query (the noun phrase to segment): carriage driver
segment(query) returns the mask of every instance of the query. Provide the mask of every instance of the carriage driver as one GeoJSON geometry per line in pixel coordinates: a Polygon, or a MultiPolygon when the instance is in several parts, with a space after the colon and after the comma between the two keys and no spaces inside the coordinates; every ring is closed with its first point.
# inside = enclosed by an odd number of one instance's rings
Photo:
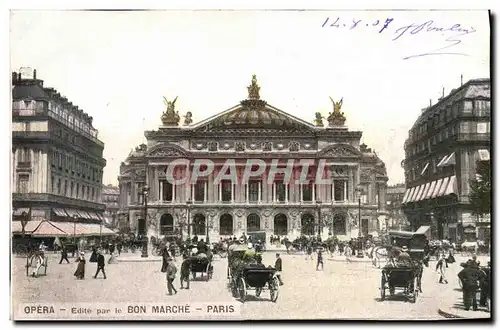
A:
{"type": "Polygon", "coordinates": [[[397,264],[410,265],[411,265],[411,256],[409,255],[407,246],[403,246],[399,255],[397,259],[397,264]]]}

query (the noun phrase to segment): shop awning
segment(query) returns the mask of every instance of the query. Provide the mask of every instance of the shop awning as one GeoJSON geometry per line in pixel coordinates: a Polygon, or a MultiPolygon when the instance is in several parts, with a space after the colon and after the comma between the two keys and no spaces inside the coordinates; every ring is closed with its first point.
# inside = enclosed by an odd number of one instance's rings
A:
{"type": "Polygon", "coordinates": [[[432,181],[430,184],[430,186],[423,199],[430,199],[435,189],[436,185],[436,181],[432,181]]]}
{"type": "MultiPolygon", "coordinates": [[[[32,233],[39,225],[42,221],[43,220],[31,220],[33,221],[28,221],[25,226],[25,233],[28,234],[32,233]]],[[[19,234],[23,233],[22,232],[22,226],[21,221],[12,221],[12,233],[19,234]]]]}
{"type": "Polygon", "coordinates": [[[419,186],[420,188],[418,193],[414,201],[417,202],[421,200],[424,192],[427,186],[427,184],[424,184],[419,186]]]}
{"type": "Polygon", "coordinates": [[[37,226],[36,230],[31,233],[31,236],[36,237],[52,237],[63,236],[67,236],[67,233],[58,228],[48,221],[42,221],[38,227],[37,226]]]}
{"type": "Polygon", "coordinates": [[[54,208],[52,209],[54,213],[58,216],[66,217],[68,216],[65,210],[64,209],[54,208]]]}
{"type": "Polygon", "coordinates": [[[443,180],[444,179],[439,179],[438,181],[437,179],[436,185],[432,193],[431,198],[435,198],[438,194],[442,184],[443,180]]]}
{"type": "Polygon", "coordinates": [[[447,177],[443,178],[443,181],[439,191],[437,195],[437,197],[439,197],[443,196],[447,187],[450,177],[447,177]]]}
{"type": "Polygon", "coordinates": [[[456,180],[456,176],[451,176],[446,189],[444,195],[449,195],[453,194],[458,195],[458,189],[456,180]]]}
{"type": "Polygon", "coordinates": [[[402,204],[405,204],[407,201],[411,191],[411,187],[410,189],[406,189],[402,202],[402,204]]]}
{"type": "Polygon", "coordinates": [[[436,166],[437,167],[441,167],[442,165],[446,160],[449,156],[450,155],[447,155],[445,156],[440,160],[436,166]]]}
{"type": "Polygon", "coordinates": [[[75,217],[78,218],[81,216],[75,211],[77,210],[71,209],[67,209],[65,210],[68,215],[73,218],[75,217]]]}
{"type": "Polygon", "coordinates": [[[416,201],[417,197],[419,194],[422,187],[421,186],[417,186],[416,188],[415,186],[414,194],[413,194],[411,199],[410,202],[412,202],[416,201]]]}
{"type": "Polygon", "coordinates": [[[444,167],[444,166],[455,165],[456,163],[455,156],[455,152],[452,152],[447,159],[443,162],[441,166],[444,167]]]}
{"type": "Polygon", "coordinates": [[[13,213],[14,216],[20,216],[24,213],[29,214],[30,210],[30,208],[18,208],[14,210],[13,213]]]}
{"type": "Polygon", "coordinates": [[[91,236],[106,235],[104,236],[115,235],[117,234],[108,228],[99,224],[81,224],[81,226],[84,230],[86,234],[86,235],[91,236]]]}
{"type": "Polygon", "coordinates": [[[97,213],[96,213],[100,221],[104,221],[105,220],[103,216],[101,214],[97,213]]]}
{"type": "Polygon", "coordinates": [[[429,162],[427,162],[424,167],[422,171],[421,170],[421,175],[425,175],[423,174],[425,173],[429,166],[429,162]]]}

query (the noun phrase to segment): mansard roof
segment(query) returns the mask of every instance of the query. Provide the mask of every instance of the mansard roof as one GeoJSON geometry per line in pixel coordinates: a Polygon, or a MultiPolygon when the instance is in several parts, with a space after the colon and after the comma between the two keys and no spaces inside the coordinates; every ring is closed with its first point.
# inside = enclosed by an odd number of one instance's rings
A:
{"type": "Polygon", "coordinates": [[[251,102],[251,100],[245,100],[240,104],[188,127],[194,131],[215,131],[236,129],[275,128],[280,128],[285,130],[306,131],[312,132],[318,130],[315,126],[299,118],[287,113],[260,100],[262,102],[251,102]]]}

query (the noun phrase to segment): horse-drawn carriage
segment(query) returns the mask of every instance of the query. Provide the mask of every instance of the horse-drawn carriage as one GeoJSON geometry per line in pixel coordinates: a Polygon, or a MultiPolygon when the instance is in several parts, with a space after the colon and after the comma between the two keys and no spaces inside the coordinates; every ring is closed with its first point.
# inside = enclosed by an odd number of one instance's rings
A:
{"type": "Polygon", "coordinates": [[[211,260],[211,258],[207,255],[203,253],[202,253],[192,257],[191,270],[193,278],[194,280],[196,277],[197,273],[201,273],[202,278],[204,276],[206,281],[209,281],[213,276],[213,266],[211,260]]]}
{"type": "Polygon", "coordinates": [[[246,300],[249,290],[255,290],[255,297],[259,297],[263,291],[269,291],[271,301],[276,302],[279,295],[279,281],[276,276],[276,269],[252,262],[258,254],[249,250],[243,245],[233,245],[229,247],[228,262],[228,274],[229,284],[233,297],[238,298],[243,302],[246,300]]]}
{"type": "Polygon", "coordinates": [[[380,290],[381,300],[384,300],[386,296],[386,290],[389,290],[389,294],[394,295],[399,288],[410,301],[415,302],[421,289],[421,279],[423,271],[423,265],[428,266],[428,261],[425,251],[427,243],[427,238],[424,233],[419,232],[391,231],[388,233],[389,239],[389,244],[388,249],[390,262],[382,269],[380,290]],[[406,247],[411,258],[410,262],[404,264],[400,264],[394,260],[401,251],[403,247],[406,247]]]}
{"type": "Polygon", "coordinates": [[[34,251],[34,253],[26,257],[26,275],[29,276],[37,277],[41,275],[45,276],[47,275],[48,257],[43,251],[34,251]],[[43,274],[39,273],[41,268],[43,268],[43,274]]]}

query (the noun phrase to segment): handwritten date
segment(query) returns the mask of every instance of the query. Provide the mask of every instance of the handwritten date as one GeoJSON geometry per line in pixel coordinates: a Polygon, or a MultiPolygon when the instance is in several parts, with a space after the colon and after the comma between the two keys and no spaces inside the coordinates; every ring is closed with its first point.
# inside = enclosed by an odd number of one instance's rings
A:
{"type": "MultiPolygon", "coordinates": [[[[393,32],[393,36],[392,41],[396,41],[400,39],[414,35],[428,33],[440,33],[444,38],[445,46],[431,51],[409,56],[402,58],[405,59],[434,55],[458,55],[467,56],[467,54],[455,52],[449,52],[449,49],[458,45],[462,42],[461,37],[477,31],[472,27],[466,28],[460,24],[456,24],[449,26],[440,26],[432,20],[421,23],[413,23],[406,25],[397,27],[393,32]]],[[[387,30],[394,20],[393,18],[387,18],[383,21],[379,20],[364,22],[362,20],[352,19],[352,21],[346,20],[341,20],[339,16],[335,19],[327,17],[323,23],[322,28],[332,27],[333,28],[347,28],[351,30],[362,27],[369,28],[376,28],[379,34],[387,30]]]]}
{"type": "Polygon", "coordinates": [[[390,23],[395,19],[392,18],[386,18],[385,22],[378,20],[373,21],[365,23],[362,20],[352,19],[352,22],[345,23],[340,21],[340,17],[338,17],[334,20],[327,17],[321,27],[331,27],[342,28],[347,27],[351,30],[357,28],[358,26],[373,27],[377,27],[379,33],[381,33],[388,28],[390,23]]]}

